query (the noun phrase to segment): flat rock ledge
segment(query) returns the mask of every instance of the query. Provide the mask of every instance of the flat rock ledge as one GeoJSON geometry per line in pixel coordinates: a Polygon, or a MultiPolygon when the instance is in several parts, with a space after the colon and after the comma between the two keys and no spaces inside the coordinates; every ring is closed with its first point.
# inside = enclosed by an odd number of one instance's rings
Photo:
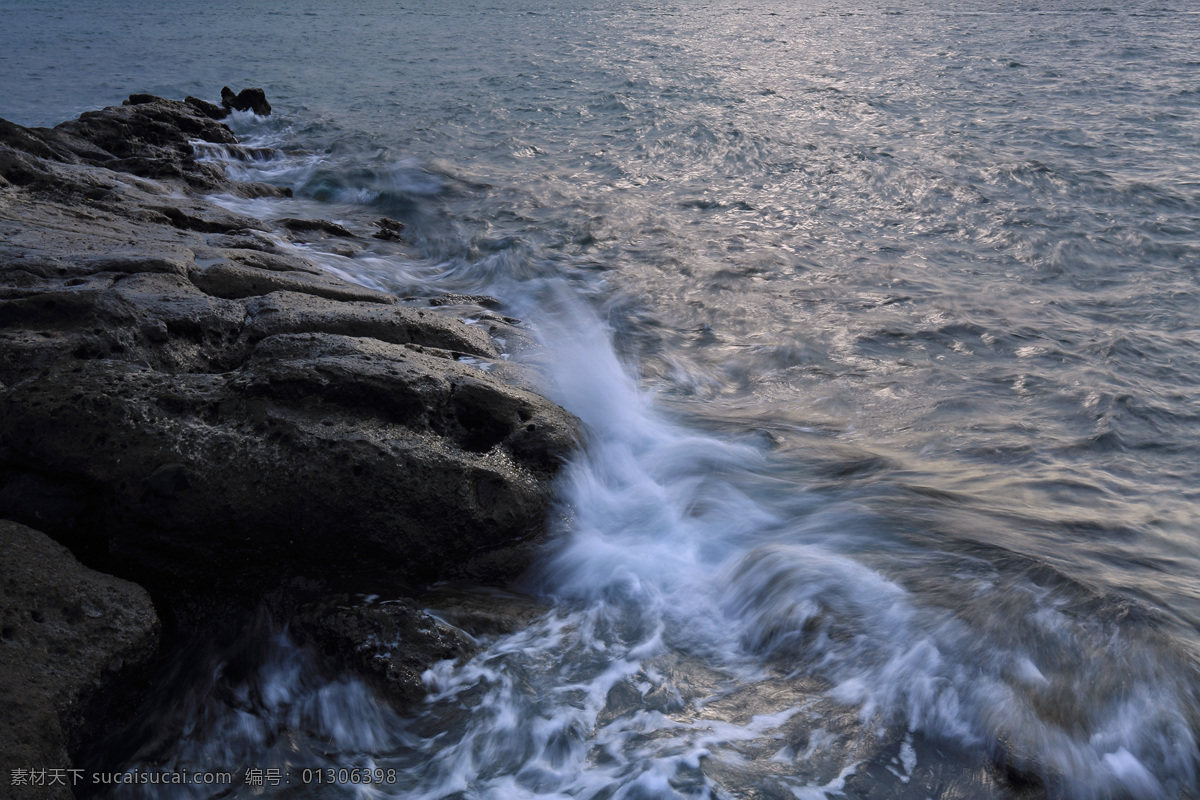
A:
{"type": "MultiPolygon", "coordinates": [[[[285,245],[299,236],[361,238],[340,225],[290,222],[286,231],[220,209],[201,195],[284,196],[287,189],[227,181],[219,165],[196,156],[205,147],[241,147],[210,104],[134,95],[122,106],[92,112],[52,129],[29,129],[0,120],[0,516],[45,531],[89,566],[145,586],[159,608],[168,637],[230,624],[265,601],[284,623],[300,609],[314,645],[324,652],[353,654],[355,632],[413,639],[392,665],[346,657],[345,666],[380,679],[389,696],[408,702],[419,696],[420,652],[437,659],[465,652],[470,644],[402,598],[440,579],[502,584],[524,570],[545,528],[552,479],[576,440],[575,418],[528,388],[537,380],[502,359],[492,335],[520,338],[515,322],[480,308],[485,325],[467,324],[451,312],[461,303],[487,303],[486,297],[413,302],[337,279],[285,245]],[[400,603],[383,609],[324,600],[382,593],[400,603]]],[[[146,657],[154,613],[134,586],[92,574],[77,585],[78,607],[98,607],[122,585],[130,610],[144,608],[136,652],[146,657]]],[[[5,595],[5,615],[28,616],[50,589],[5,595]]],[[[55,647],[25,620],[20,640],[55,647]]],[[[38,534],[5,522],[4,535],[32,542],[38,534]]],[[[103,682],[103,647],[83,682],[103,682]]],[[[84,570],[59,549],[50,569],[84,570]]],[[[0,651],[10,663],[18,646],[6,633],[0,651]]],[[[24,692],[6,672],[1,692],[24,692]]],[[[373,229],[361,233],[364,247],[377,240],[373,229]]]]}

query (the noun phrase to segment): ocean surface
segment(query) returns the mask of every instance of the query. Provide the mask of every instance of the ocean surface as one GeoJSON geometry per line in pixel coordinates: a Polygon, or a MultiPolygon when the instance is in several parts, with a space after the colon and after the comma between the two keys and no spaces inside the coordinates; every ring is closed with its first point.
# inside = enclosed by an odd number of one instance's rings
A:
{"type": "Polygon", "coordinates": [[[46,126],[139,92],[217,99],[220,87],[263,86],[276,113],[231,119],[243,141],[277,148],[272,160],[228,163],[233,174],[295,187],[295,200],[217,201],[262,218],[306,215],[361,223],[386,215],[406,222],[412,259],[308,253],[343,276],[402,294],[491,293],[536,329],[553,397],[586,422],[586,444],[565,469],[551,543],[524,587],[551,609],[525,630],[484,640],[481,656],[428,672],[430,698],[416,715],[399,717],[354,679],[322,677],[281,633],[255,671],[213,677],[183,694],[159,750],[126,767],[140,771],[233,770],[235,787],[131,786],[111,797],[432,798],[1198,798],[1200,786],[1200,13],[1180,0],[957,2],[532,0],[184,2],[0,0],[0,117],[46,126]],[[246,785],[247,769],[288,770],[291,784],[246,785]],[[343,769],[372,770],[383,782],[353,781],[343,769]]]}

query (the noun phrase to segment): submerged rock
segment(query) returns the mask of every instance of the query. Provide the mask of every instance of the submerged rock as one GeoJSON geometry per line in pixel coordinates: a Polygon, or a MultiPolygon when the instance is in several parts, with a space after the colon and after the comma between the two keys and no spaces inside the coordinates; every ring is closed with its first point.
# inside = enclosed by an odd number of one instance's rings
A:
{"type": "Polygon", "coordinates": [[[0,644],[0,751],[5,755],[5,785],[14,785],[11,770],[59,770],[60,783],[43,777],[42,784],[13,788],[13,797],[70,799],[74,776],[65,771],[73,765],[68,755],[84,737],[95,736],[127,714],[127,701],[138,693],[148,664],[156,652],[160,625],[147,592],[132,583],[87,569],[60,545],[41,532],[0,519],[0,644]]]}
{"type": "Polygon", "coordinates": [[[378,229],[373,235],[374,238],[390,241],[402,241],[402,232],[406,226],[402,222],[386,217],[382,217],[375,223],[378,229]]]}

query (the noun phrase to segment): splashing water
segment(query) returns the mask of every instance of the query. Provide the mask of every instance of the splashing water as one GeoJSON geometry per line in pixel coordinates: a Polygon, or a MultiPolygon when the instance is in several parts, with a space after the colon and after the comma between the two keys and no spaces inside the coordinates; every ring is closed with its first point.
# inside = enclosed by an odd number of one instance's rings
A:
{"type": "MultiPolygon", "coordinates": [[[[441,263],[437,281],[405,262],[363,258],[370,271],[361,282],[390,287],[426,285],[495,292],[534,321],[548,351],[540,355],[556,400],[580,417],[586,428],[586,445],[564,469],[560,487],[563,527],[526,588],[554,603],[554,611],[516,633],[494,637],[467,663],[442,662],[425,675],[430,698],[413,719],[396,718],[354,680],[321,681],[306,672],[305,657],[281,636],[256,675],[196,705],[169,765],[254,763],[296,774],[298,770],[383,769],[396,783],[308,786],[318,796],[406,797],[639,797],[836,796],[857,778],[891,797],[914,796],[956,780],[975,791],[1004,796],[1003,785],[971,776],[1003,769],[1066,797],[1163,796],[1194,783],[1197,757],[1190,725],[1195,706],[1183,660],[1151,632],[1082,612],[1066,585],[1051,588],[1027,574],[1004,574],[982,559],[946,556],[939,568],[954,572],[944,597],[917,596],[886,574],[887,564],[918,556],[867,506],[795,483],[762,444],[703,435],[665,417],[619,361],[610,333],[561,281],[546,276],[518,282],[508,273],[481,284],[477,266],[441,263]]],[[[353,278],[349,260],[308,252],[353,278]]],[[[264,210],[241,201],[223,201],[237,210],[264,210]]]]}
{"type": "MultiPolygon", "coordinates": [[[[226,652],[178,699],[160,747],[139,756],[132,769],[226,768],[239,775],[234,788],[131,785],[113,796],[480,797],[1008,797],[1123,798],[1196,797],[1200,718],[1196,513],[1197,263],[1196,14],[1138,1],[1117,9],[1060,2],[995,10],[947,0],[927,8],[762,1],[662,7],[593,3],[455,5],[456,13],[363,0],[353,13],[292,2],[273,4],[269,26],[286,58],[245,38],[247,7],[214,0],[221,13],[173,9],[181,26],[237,25],[248,61],[281,96],[271,119],[233,115],[241,140],[278,153],[239,159],[212,148],[232,176],[295,186],[295,200],[219,201],[260,218],[312,215],[366,228],[382,214],[407,222],[407,254],[368,249],[353,256],[304,250],[340,276],[395,293],[491,292],[538,331],[551,395],[586,423],[586,443],[561,474],[559,527],[526,587],[552,609],[516,633],[485,637],[475,658],[430,669],[427,702],[401,719],[355,680],[323,674],[282,635],[237,671],[226,652]],[[291,786],[246,786],[246,765],[291,772],[291,786]],[[395,782],[339,782],[339,769],[392,769],[395,782]],[[302,770],[334,770],[331,781],[295,782],[302,770]]],[[[192,75],[135,87],[177,96],[204,91],[192,75]]],[[[83,13],[96,31],[74,31],[61,47],[123,38],[83,13]]],[[[41,74],[18,99],[40,110],[50,78],[41,74]]],[[[208,43],[180,63],[210,75],[208,43]]],[[[39,48],[0,48],[11,65],[39,48]]],[[[171,37],[141,36],[129,52],[157,46],[171,37]]],[[[151,12],[127,4],[112,24],[151,12]]],[[[40,17],[30,37],[57,30],[40,17]]]]}

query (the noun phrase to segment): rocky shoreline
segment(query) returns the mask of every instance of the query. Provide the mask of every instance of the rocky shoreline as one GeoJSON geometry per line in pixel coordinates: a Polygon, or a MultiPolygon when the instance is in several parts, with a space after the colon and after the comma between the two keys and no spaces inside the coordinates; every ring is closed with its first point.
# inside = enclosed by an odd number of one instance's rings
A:
{"type": "MultiPolygon", "coordinates": [[[[0,750],[21,761],[4,768],[58,768],[118,724],[152,691],[162,653],[265,612],[343,669],[356,671],[399,706],[419,701],[424,666],[471,650],[471,636],[424,613],[417,597],[435,580],[501,584],[521,574],[545,529],[555,471],[576,442],[576,420],[529,388],[537,380],[502,358],[499,344],[524,338],[515,321],[489,310],[487,297],[407,300],[340,280],[285,245],[291,240],[396,240],[400,226],[389,219],[361,233],[325,220],[284,220],[278,229],[208,203],[203,195],[281,196],[287,189],[227,180],[218,164],[198,158],[195,143],[239,149],[218,104],[134,95],[122,106],[91,112],[51,129],[29,129],[0,120],[0,505],[2,642],[0,716],[26,721],[0,733],[0,750]],[[389,597],[387,605],[360,602],[364,594],[389,597]]],[[[61,787],[26,788],[19,797],[68,797],[61,787]]],[[[227,93],[225,103],[257,103],[261,94],[227,93]]]]}

